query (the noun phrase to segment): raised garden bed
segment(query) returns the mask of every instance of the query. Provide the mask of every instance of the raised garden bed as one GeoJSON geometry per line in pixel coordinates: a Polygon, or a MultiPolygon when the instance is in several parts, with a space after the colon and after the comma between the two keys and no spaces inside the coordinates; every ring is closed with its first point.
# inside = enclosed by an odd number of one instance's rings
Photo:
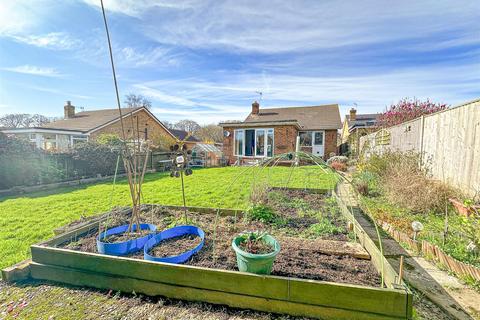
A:
{"type": "MultiPolygon", "coordinates": [[[[219,210],[220,217],[217,227],[215,251],[213,251],[213,226],[217,209],[190,208],[191,223],[200,227],[205,231],[205,247],[183,265],[144,261],[142,252],[123,257],[101,255],[96,253],[95,237],[98,233],[99,225],[105,222],[106,217],[67,232],[41,244],[32,246],[32,262],[30,266],[31,278],[57,281],[70,284],[164,296],[181,299],[200,301],[272,312],[329,319],[405,319],[411,317],[411,295],[407,289],[396,284],[398,280],[385,259],[372,248],[367,252],[348,241],[349,236],[345,229],[346,218],[330,216],[333,225],[325,229],[330,231],[323,233],[312,227],[323,221],[308,210],[318,210],[325,205],[323,196],[299,194],[298,198],[308,198],[308,208],[298,201],[294,209],[302,209],[303,215],[298,215],[298,210],[288,210],[289,204],[281,203],[280,207],[284,209],[274,222],[251,221],[235,210],[219,210]],[[259,229],[268,230],[281,244],[282,248],[275,262],[271,277],[238,272],[236,268],[235,253],[230,247],[232,239],[241,231],[259,229]],[[387,263],[387,272],[384,281],[388,288],[380,288],[379,262],[387,263]]],[[[142,212],[143,220],[156,225],[159,231],[178,223],[182,214],[180,209],[173,207],[145,206],[142,212]]],[[[125,223],[129,217],[128,209],[114,213],[109,221],[110,226],[125,223]]],[[[178,253],[178,248],[170,245],[169,249],[163,248],[161,254],[178,253]]],[[[182,239],[180,245],[188,248],[195,239],[182,239]]],[[[278,211],[275,201],[270,201],[272,207],[278,211]]],[[[287,198],[295,199],[295,194],[286,194],[287,198]]],[[[364,234],[362,242],[368,242],[364,234]]]]}

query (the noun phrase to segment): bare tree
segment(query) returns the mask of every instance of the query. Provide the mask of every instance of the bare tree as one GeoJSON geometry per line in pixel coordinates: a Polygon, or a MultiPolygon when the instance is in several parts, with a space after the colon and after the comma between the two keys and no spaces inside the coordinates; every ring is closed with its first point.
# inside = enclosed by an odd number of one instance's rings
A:
{"type": "Polygon", "coordinates": [[[182,130],[187,132],[191,134],[196,134],[197,131],[201,128],[199,124],[196,122],[192,120],[184,119],[185,120],[181,120],[175,123],[174,128],[175,129],[182,130]]]}
{"type": "Polygon", "coordinates": [[[149,100],[144,96],[131,93],[125,96],[125,98],[124,103],[126,107],[130,108],[145,107],[149,109],[151,108],[152,104],[150,100],[149,100]]]}
{"type": "Polygon", "coordinates": [[[32,114],[8,114],[0,118],[0,126],[4,127],[13,128],[24,128],[41,126],[51,121],[50,119],[42,115],[38,114],[30,115],[32,114]]]}
{"type": "Polygon", "coordinates": [[[223,140],[223,131],[222,127],[219,126],[214,124],[203,125],[196,133],[196,136],[202,140],[204,142],[222,142],[223,140]]]}
{"type": "Polygon", "coordinates": [[[174,129],[174,124],[172,122],[168,121],[162,121],[162,122],[166,128],[167,127],[169,129],[174,129]]]}

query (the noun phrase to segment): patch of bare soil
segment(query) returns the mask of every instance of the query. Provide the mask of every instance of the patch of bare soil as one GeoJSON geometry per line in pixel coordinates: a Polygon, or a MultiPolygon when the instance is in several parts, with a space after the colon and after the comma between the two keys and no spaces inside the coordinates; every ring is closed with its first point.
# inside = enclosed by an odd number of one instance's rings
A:
{"type": "MultiPolygon", "coordinates": [[[[293,238],[284,234],[283,229],[278,229],[274,226],[255,221],[251,221],[228,216],[219,218],[217,225],[215,244],[214,250],[214,227],[215,215],[190,212],[188,218],[193,219],[192,224],[197,225],[205,231],[205,242],[203,248],[184,264],[190,265],[228,270],[237,270],[236,257],[235,253],[231,246],[232,239],[241,232],[259,230],[266,231],[279,241],[281,248],[280,252],[275,261],[272,274],[276,275],[307,279],[312,279],[336,282],[378,286],[380,282],[380,277],[371,262],[367,260],[358,259],[347,256],[337,256],[324,254],[315,248],[315,240],[293,238]]],[[[141,221],[147,221],[157,226],[157,230],[163,230],[172,226],[172,222],[179,221],[183,218],[183,212],[156,206],[141,212],[141,221]]],[[[96,234],[89,234],[84,237],[62,245],[66,248],[88,252],[96,252],[96,234]]],[[[129,218],[128,214],[119,214],[112,218],[111,226],[127,223],[129,218]]],[[[128,257],[143,259],[143,252],[137,252],[128,257]]],[[[194,246],[187,246],[182,248],[182,252],[194,246]]],[[[164,254],[172,254],[181,250],[169,252],[164,254]]]]}
{"type": "Polygon", "coordinates": [[[111,235],[103,239],[103,242],[110,243],[116,243],[123,242],[146,236],[151,232],[146,230],[145,230],[141,230],[138,232],[120,233],[111,235]]]}
{"type": "Polygon", "coordinates": [[[193,249],[201,243],[201,238],[195,235],[186,235],[164,240],[155,246],[150,249],[149,254],[156,257],[166,257],[179,255],[185,252],[193,249]]]}

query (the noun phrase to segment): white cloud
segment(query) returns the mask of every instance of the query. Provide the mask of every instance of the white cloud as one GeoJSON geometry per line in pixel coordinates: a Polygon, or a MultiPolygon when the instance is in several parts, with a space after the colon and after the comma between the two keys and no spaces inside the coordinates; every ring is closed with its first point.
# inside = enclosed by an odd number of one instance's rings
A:
{"type": "Polygon", "coordinates": [[[27,65],[21,65],[23,66],[12,67],[8,67],[0,68],[3,70],[18,73],[34,75],[50,77],[59,77],[64,76],[58,72],[55,68],[46,67],[42,67],[27,65]]]}
{"type": "MultiPolygon", "coordinates": [[[[140,16],[147,11],[157,8],[172,9],[180,9],[191,8],[194,1],[182,0],[183,1],[173,0],[104,0],[104,6],[106,10],[131,16],[136,17],[140,16]]],[[[100,1],[94,0],[84,0],[84,2],[90,5],[100,8],[100,1]]]]}
{"type": "MultiPolygon", "coordinates": [[[[467,0],[450,2],[446,1],[427,1],[391,2],[387,5],[374,1],[344,1],[340,2],[316,1],[286,1],[282,0],[262,1],[251,0],[247,1],[228,0],[224,1],[209,1],[201,0],[185,2],[158,1],[110,0],[105,4],[110,10],[138,18],[138,27],[148,36],[160,43],[195,48],[220,48],[235,51],[251,51],[268,53],[317,50],[354,45],[362,45],[386,43],[390,46],[401,40],[411,39],[423,39],[426,47],[437,45],[437,39],[432,39],[432,35],[444,36],[439,47],[448,47],[461,45],[467,43],[480,43],[480,36],[478,32],[478,21],[480,17],[480,2],[467,0]]],[[[97,5],[97,1],[88,0],[87,3],[97,5]]]]}
{"type": "Polygon", "coordinates": [[[250,111],[252,101],[259,98],[255,90],[263,91],[262,107],[295,106],[337,103],[341,105],[341,114],[345,114],[352,104],[357,102],[360,113],[381,112],[387,106],[405,97],[415,97],[454,105],[480,96],[479,86],[480,80],[480,63],[442,67],[437,65],[346,77],[332,76],[296,76],[287,74],[275,75],[248,73],[236,74],[232,73],[212,80],[187,78],[170,81],[159,80],[136,85],[135,88],[142,88],[142,93],[152,98],[154,110],[162,114],[162,119],[173,120],[188,117],[205,123],[233,119],[243,119],[250,111]],[[170,93],[165,99],[164,92],[170,93]]]}
{"type": "Polygon", "coordinates": [[[10,37],[19,42],[39,47],[61,50],[66,50],[73,49],[78,47],[83,43],[79,39],[75,39],[71,37],[68,33],[62,32],[53,32],[48,34],[40,35],[11,35],[10,37]]]}
{"type": "Polygon", "coordinates": [[[165,65],[175,66],[179,64],[179,61],[177,57],[169,53],[169,50],[162,48],[158,47],[151,49],[141,50],[131,47],[124,47],[118,52],[117,57],[120,64],[127,65],[134,67],[138,67],[161,63],[165,65]]]}
{"type": "Polygon", "coordinates": [[[192,101],[179,96],[171,95],[156,89],[151,88],[146,86],[137,84],[133,86],[139,93],[156,100],[164,103],[182,106],[194,106],[197,104],[192,101]]]}
{"type": "Polygon", "coordinates": [[[93,97],[87,95],[83,95],[66,92],[62,90],[58,90],[56,89],[38,86],[23,85],[23,87],[43,92],[52,93],[52,94],[64,96],[67,99],[75,98],[82,99],[92,99],[93,97]]]}

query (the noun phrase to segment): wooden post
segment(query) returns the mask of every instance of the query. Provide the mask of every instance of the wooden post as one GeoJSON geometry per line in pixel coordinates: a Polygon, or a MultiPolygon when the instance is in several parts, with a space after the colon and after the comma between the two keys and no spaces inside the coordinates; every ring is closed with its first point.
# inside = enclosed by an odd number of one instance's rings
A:
{"type": "Polygon", "coordinates": [[[404,260],[404,256],[402,255],[401,254],[400,258],[399,275],[398,284],[401,284],[403,277],[404,260]]]}

